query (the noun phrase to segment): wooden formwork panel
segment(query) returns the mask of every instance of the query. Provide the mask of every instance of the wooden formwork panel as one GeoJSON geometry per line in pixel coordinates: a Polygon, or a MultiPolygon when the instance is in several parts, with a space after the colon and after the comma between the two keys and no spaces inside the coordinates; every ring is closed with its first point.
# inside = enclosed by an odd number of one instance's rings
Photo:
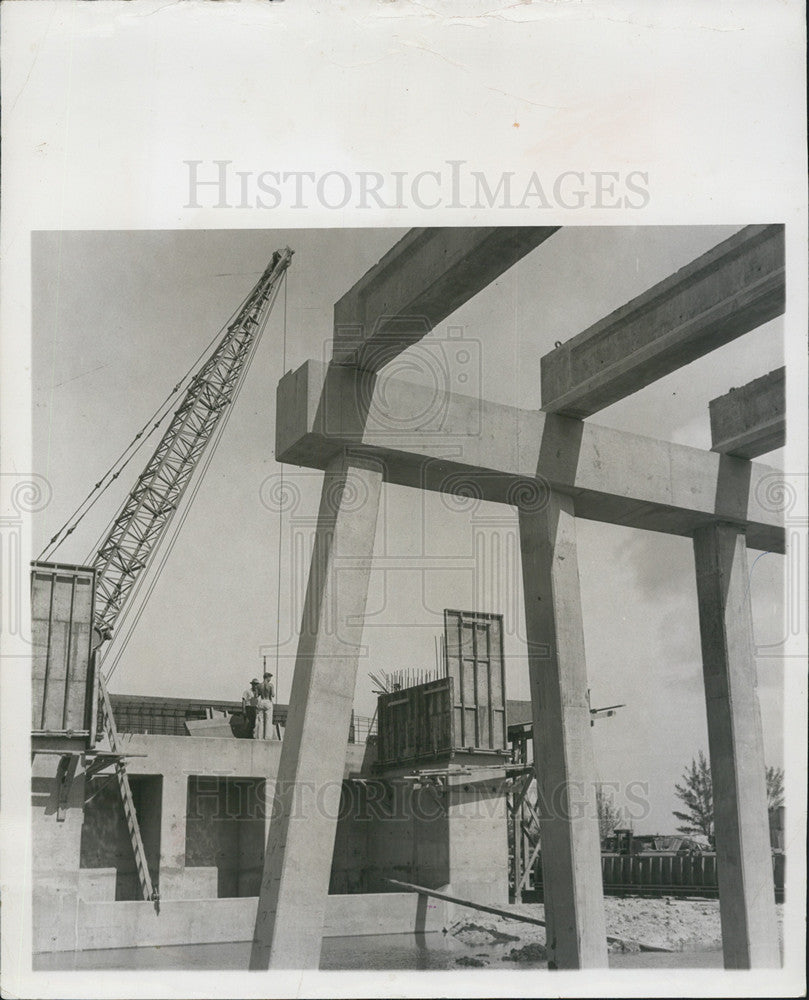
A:
{"type": "Polygon", "coordinates": [[[459,747],[503,751],[507,748],[505,673],[503,647],[503,615],[446,610],[444,614],[447,670],[454,683],[454,709],[456,737],[459,747]]]}
{"type": "Polygon", "coordinates": [[[418,759],[452,751],[457,746],[453,724],[453,679],[448,677],[392,692],[380,696],[378,704],[378,763],[383,764],[418,759]]]}
{"type": "Polygon", "coordinates": [[[32,730],[36,732],[62,732],[87,733],[91,730],[94,698],[94,679],[92,667],[92,627],[95,584],[95,574],[93,568],[34,562],[31,574],[32,653],[32,730]]]}

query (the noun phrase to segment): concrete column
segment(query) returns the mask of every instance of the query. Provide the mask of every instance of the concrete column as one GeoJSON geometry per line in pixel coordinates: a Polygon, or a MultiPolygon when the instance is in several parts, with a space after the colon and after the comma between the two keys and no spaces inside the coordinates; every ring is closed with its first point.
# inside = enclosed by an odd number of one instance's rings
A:
{"type": "Polygon", "coordinates": [[[188,890],[185,869],[188,773],[182,772],[178,774],[163,774],[160,843],[160,873],[152,873],[153,879],[157,876],[161,899],[188,898],[188,890]]]}
{"type": "Polygon", "coordinates": [[[760,711],[758,702],[745,535],[738,527],[717,522],[693,533],[714,805],[714,819],[725,968],[740,969],[780,966],[766,792],[765,767],[760,711]]]}
{"type": "Polygon", "coordinates": [[[600,845],[595,798],[596,779],[591,738],[573,500],[551,490],[547,505],[540,510],[519,510],[519,519],[534,730],[534,758],[537,774],[549,966],[562,969],[607,967],[606,931],[603,901],[600,845]]]}
{"type": "Polygon", "coordinates": [[[325,473],[287,723],[282,749],[250,963],[250,969],[302,969],[318,967],[348,735],[383,476],[381,472],[343,454],[332,460],[325,473]]]}

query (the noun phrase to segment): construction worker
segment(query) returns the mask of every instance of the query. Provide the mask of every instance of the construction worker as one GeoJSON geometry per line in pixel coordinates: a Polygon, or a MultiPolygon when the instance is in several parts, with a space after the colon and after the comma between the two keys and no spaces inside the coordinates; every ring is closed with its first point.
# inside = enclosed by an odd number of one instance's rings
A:
{"type": "Polygon", "coordinates": [[[256,712],[256,720],[254,732],[254,739],[274,740],[273,723],[273,706],[275,695],[274,686],[272,682],[273,673],[265,672],[263,676],[263,682],[259,685],[256,712]]]}
{"type": "Polygon", "coordinates": [[[244,721],[244,731],[251,737],[255,737],[256,718],[257,712],[258,694],[260,683],[257,678],[252,678],[250,685],[244,692],[242,696],[242,713],[244,721]]]}

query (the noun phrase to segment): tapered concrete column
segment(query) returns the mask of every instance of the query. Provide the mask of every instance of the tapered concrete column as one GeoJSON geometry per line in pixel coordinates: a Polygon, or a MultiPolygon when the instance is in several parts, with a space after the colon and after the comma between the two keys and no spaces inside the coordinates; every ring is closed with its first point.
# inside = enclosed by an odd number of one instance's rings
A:
{"type": "Polygon", "coordinates": [[[725,969],[774,967],[780,966],[766,792],[765,766],[760,711],[758,702],[745,534],[733,525],[717,523],[694,532],[694,544],[714,808],[714,820],[725,969]]]}
{"type": "Polygon", "coordinates": [[[279,767],[250,964],[251,969],[305,969],[318,967],[344,766],[383,475],[379,470],[341,456],[331,462],[325,473],[288,716],[279,767]]]}
{"type": "Polygon", "coordinates": [[[600,843],[595,798],[596,779],[592,749],[573,502],[571,498],[551,491],[547,504],[542,510],[519,510],[519,520],[534,727],[534,754],[537,770],[549,965],[562,969],[607,967],[607,947],[602,884],[600,843]]]}

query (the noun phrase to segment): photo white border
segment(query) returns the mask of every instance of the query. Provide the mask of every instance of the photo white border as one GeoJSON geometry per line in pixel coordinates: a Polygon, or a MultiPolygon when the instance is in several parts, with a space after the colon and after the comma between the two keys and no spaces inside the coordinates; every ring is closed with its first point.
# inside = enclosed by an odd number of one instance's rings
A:
{"type": "MultiPolygon", "coordinates": [[[[4,515],[8,484],[31,469],[30,304],[30,233],[42,229],[214,229],[453,225],[609,225],[786,223],[787,244],[788,435],[786,473],[806,476],[807,211],[804,7],[796,2],[680,0],[666,5],[638,0],[514,3],[503,0],[418,3],[411,0],[353,0],[340,7],[308,7],[295,3],[140,0],[86,4],[78,0],[16,0],[2,5],[3,144],[0,332],[3,364],[0,424],[4,515]],[[435,208],[343,208],[187,208],[187,160],[223,160],[254,177],[263,171],[337,171],[353,179],[359,171],[418,174],[459,159],[494,182],[510,171],[521,184],[535,171],[550,186],[567,171],[647,174],[649,199],[643,207],[452,208],[452,200],[435,208]]],[[[30,972],[30,799],[28,765],[29,686],[19,681],[24,647],[4,634],[2,668],[2,975],[4,995],[45,997],[501,995],[744,996],[798,995],[803,979],[805,887],[806,747],[806,635],[792,637],[789,653],[799,667],[786,673],[787,746],[800,750],[800,759],[786,754],[789,869],[784,970],[743,973],[700,970],[567,972],[377,973],[104,972],[55,974],[30,972]]],[[[30,559],[30,522],[24,522],[21,566],[30,559]]],[[[20,586],[23,617],[28,589],[20,586]]]]}

